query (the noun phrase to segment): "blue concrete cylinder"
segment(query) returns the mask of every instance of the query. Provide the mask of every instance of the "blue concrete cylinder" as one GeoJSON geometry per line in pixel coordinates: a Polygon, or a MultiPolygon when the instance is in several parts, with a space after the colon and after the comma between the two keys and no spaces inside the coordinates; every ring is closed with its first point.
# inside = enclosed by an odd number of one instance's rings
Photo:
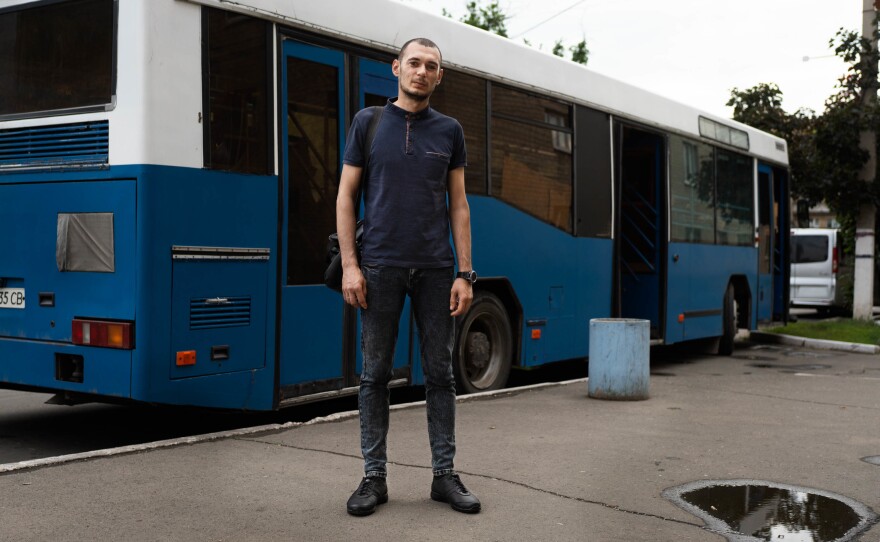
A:
{"type": "Polygon", "coordinates": [[[590,329],[588,395],[592,398],[610,400],[643,400],[648,398],[650,370],[649,356],[650,344],[650,321],[640,319],[624,319],[600,318],[590,320],[590,329]]]}

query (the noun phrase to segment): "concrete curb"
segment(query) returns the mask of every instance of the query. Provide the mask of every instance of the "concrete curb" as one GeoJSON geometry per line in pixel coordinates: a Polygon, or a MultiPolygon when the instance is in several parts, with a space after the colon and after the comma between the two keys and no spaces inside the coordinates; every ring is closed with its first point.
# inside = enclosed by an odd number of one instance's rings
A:
{"type": "Polygon", "coordinates": [[[749,338],[755,342],[775,344],[782,344],[794,346],[799,346],[816,349],[875,355],[880,353],[880,346],[838,341],[806,338],[788,335],[758,331],[751,331],[749,338]]]}
{"type": "MultiPolygon", "coordinates": [[[[358,417],[358,410],[337,413],[303,422],[289,422],[282,424],[270,424],[152,442],[37,459],[5,464],[0,464],[0,475],[60,465],[69,463],[136,453],[226,439],[262,433],[279,432],[297,427],[342,421],[358,417]]],[[[457,398],[458,403],[492,399],[544,388],[555,387],[588,381],[586,377],[562,382],[552,382],[464,395],[457,398]]],[[[415,408],[425,405],[425,400],[391,406],[391,411],[415,408]]]]}

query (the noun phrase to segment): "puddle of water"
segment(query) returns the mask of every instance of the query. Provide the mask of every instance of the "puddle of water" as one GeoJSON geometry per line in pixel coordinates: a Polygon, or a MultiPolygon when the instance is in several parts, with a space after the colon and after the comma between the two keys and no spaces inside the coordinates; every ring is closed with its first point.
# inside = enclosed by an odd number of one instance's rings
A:
{"type": "Polygon", "coordinates": [[[831,368],[831,365],[821,364],[795,364],[761,363],[755,363],[746,365],[757,368],[775,368],[790,372],[795,371],[805,371],[825,369],[831,368]]]}
{"type": "Polygon", "coordinates": [[[825,491],[755,480],[711,480],[691,483],[665,490],[663,495],[685,510],[703,519],[707,529],[723,535],[733,542],[783,540],[787,542],[842,542],[852,540],[871,526],[878,518],[870,508],[849,498],[825,491]]]}
{"type": "Polygon", "coordinates": [[[868,456],[860,459],[865,462],[876,466],[880,466],[880,456],[868,456]]]}

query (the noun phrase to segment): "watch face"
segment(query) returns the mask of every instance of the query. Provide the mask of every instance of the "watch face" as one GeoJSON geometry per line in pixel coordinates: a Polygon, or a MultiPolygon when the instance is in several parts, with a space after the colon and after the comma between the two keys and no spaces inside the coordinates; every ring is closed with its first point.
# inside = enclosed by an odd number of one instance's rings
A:
{"type": "Polygon", "coordinates": [[[466,272],[461,272],[457,273],[457,278],[463,278],[467,280],[472,284],[476,282],[477,278],[477,273],[474,271],[468,271],[466,272]]]}

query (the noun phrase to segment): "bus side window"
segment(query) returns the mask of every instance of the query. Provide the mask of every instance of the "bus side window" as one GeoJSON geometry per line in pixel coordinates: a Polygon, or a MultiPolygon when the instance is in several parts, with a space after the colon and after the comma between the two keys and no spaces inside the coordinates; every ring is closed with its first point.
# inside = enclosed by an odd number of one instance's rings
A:
{"type": "Polygon", "coordinates": [[[491,194],[564,231],[572,232],[573,161],[570,146],[560,148],[560,133],[571,134],[571,107],[567,104],[515,90],[492,85],[492,141],[491,194]]]}
{"type": "Polygon", "coordinates": [[[251,17],[211,8],[203,8],[204,45],[206,49],[203,79],[206,93],[203,107],[205,111],[205,139],[204,162],[206,168],[257,174],[270,174],[268,103],[268,61],[270,57],[268,47],[269,24],[251,17]]]}
{"type": "Polygon", "coordinates": [[[575,109],[576,123],[576,159],[577,163],[575,232],[578,237],[599,237],[610,238],[612,230],[611,138],[609,126],[609,115],[599,111],[576,105],[575,109]]]}
{"type": "Polygon", "coordinates": [[[459,121],[464,131],[467,153],[468,166],[465,173],[466,189],[467,194],[486,194],[488,189],[487,185],[486,142],[486,120],[487,112],[486,81],[477,77],[444,68],[443,84],[437,87],[430,101],[434,109],[459,121]]]}

